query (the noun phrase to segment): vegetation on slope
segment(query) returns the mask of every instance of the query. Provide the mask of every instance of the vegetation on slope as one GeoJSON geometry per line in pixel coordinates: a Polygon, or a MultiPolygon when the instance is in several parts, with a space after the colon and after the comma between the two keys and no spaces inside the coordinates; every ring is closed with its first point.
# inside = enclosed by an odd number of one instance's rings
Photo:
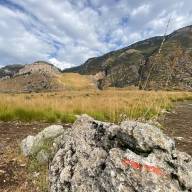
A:
{"type": "Polygon", "coordinates": [[[77,73],[65,73],[61,75],[56,76],[58,77],[57,78],[58,83],[62,84],[65,90],[80,90],[95,89],[96,87],[92,79],[91,80],[91,76],[85,75],[81,75],[77,73]]]}

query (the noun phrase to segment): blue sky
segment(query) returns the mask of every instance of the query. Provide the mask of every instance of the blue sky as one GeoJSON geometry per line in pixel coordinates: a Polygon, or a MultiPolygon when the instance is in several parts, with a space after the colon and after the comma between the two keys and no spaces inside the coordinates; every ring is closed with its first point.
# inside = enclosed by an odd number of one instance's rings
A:
{"type": "Polygon", "coordinates": [[[170,32],[181,27],[192,24],[192,0],[100,0],[0,0],[0,65],[3,66],[7,64],[26,63],[31,63],[37,60],[45,60],[54,64],[63,69],[69,67],[81,64],[91,57],[99,56],[112,50],[118,49],[140,40],[154,36],[163,34],[170,15],[172,17],[168,32],[170,32]]]}

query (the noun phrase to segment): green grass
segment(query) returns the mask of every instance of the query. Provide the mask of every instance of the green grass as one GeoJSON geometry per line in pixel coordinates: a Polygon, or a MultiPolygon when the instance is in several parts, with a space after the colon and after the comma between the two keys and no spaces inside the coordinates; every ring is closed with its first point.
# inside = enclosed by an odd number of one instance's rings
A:
{"type": "Polygon", "coordinates": [[[3,121],[20,121],[24,122],[41,121],[51,123],[57,122],[68,123],[72,123],[74,122],[76,118],[74,114],[65,113],[51,110],[50,109],[44,110],[35,110],[20,108],[16,108],[12,110],[6,109],[0,109],[0,120],[3,121]]]}

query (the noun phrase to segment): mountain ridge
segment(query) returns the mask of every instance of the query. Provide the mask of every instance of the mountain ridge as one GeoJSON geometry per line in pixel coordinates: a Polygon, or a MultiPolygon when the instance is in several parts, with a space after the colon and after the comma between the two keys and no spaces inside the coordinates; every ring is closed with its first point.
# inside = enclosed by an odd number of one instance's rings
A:
{"type": "Polygon", "coordinates": [[[118,50],[107,53],[102,56],[97,57],[89,59],[83,64],[79,66],[64,70],[63,72],[74,72],[82,74],[91,75],[96,75],[99,73],[103,73],[102,78],[99,79],[98,83],[99,87],[103,88],[109,86],[116,87],[120,87],[135,86],[141,89],[166,89],[171,90],[175,89],[188,90],[192,90],[192,79],[191,75],[192,63],[192,25],[190,25],[179,29],[168,35],[164,36],[160,36],[152,37],[148,39],[137,42],[126,47],[118,50]],[[166,38],[161,49],[160,48],[164,38],[166,38]]]}
{"type": "Polygon", "coordinates": [[[77,82],[73,80],[75,76],[73,75],[62,77],[62,73],[79,73],[80,75],[91,76],[87,78],[92,80],[86,81],[87,77],[77,76],[83,81],[96,84],[99,89],[104,89],[108,87],[121,87],[119,88],[134,86],[140,89],[155,90],[163,89],[170,90],[192,90],[192,25],[191,25],[174,31],[174,32],[164,37],[162,36],[156,36],[132,44],[126,47],[105,54],[101,56],[88,59],[85,63],[79,66],[63,70],[63,71],[51,63],[44,61],[37,61],[31,64],[26,64],[22,65],[18,64],[5,66],[0,69],[0,92],[16,92],[15,88],[25,92],[49,90],[59,90],[63,89],[63,81],[70,78],[72,82],[77,82]],[[160,48],[164,38],[165,40],[162,48],[160,48]]]}

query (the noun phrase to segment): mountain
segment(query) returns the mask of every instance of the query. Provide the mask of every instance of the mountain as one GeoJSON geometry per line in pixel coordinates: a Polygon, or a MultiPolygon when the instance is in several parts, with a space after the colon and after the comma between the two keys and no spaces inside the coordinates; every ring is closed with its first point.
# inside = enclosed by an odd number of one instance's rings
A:
{"type": "Polygon", "coordinates": [[[138,42],[131,45],[122,49],[108,53],[102,56],[89,59],[83,64],[79,66],[64,70],[64,73],[70,72],[74,72],[79,73],[85,75],[97,75],[98,85],[101,89],[110,86],[120,87],[135,86],[141,89],[166,89],[171,90],[175,89],[184,90],[192,90],[192,26],[188,26],[175,31],[169,35],[165,36],[165,42],[163,36],[154,37],[149,39],[138,42]],[[164,41],[163,45],[160,44],[164,41]]]}
{"type": "Polygon", "coordinates": [[[8,65],[4,67],[3,66],[0,70],[0,78],[6,77],[10,76],[8,77],[12,77],[17,73],[18,73],[20,69],[24,67],[23,65],[19,65],[15,64],[16,65],[8,65]]]}
{"type": "Polygon", "coordinates": [[[54,90],[62,87],[55,80],[57,75],[61,73],[60,70],[53,65],[49,63],[42,61],[38,61],[36,62],[31,64],[21,65],[9,65],[4,67],[0,69],[0,92],[30,92],[37,91],[50,90],[54,90]]]}
{"type": "Polygon", "coordinates": [[[50,91],[73,90],[91,89],[95,89],[96,87],[91,77],[74,73],[63,74],[60,69],[49,63],[44,61],[38,61],[31,64],[19,65],[9,65],[4,67],[0,69],[0,92],[12,93],[27,92],[35,92],[50,91]]]}

